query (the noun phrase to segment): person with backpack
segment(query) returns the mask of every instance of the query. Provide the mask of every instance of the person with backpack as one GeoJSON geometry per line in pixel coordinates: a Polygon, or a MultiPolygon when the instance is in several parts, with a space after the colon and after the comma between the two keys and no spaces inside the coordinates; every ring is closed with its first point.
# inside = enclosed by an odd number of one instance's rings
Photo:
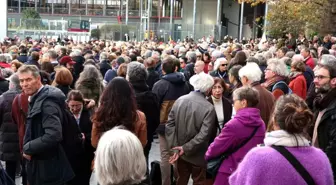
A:
{"type": "Polygon", "coordinates": [[[276,100],[281,96],[286,94],[290,94],[293,92],[292,91],[288,86],[286,82],[289,74],[289,72],[287,69],[286,65],[282,60],[276,59],[271,59],[268,61],[268,65],[265,71],[265,77],[266,81],[262,84],[262,86],[269,90],[274,96],[276,100]]]}
{"type": "Polygon", "coordinates": [[[26,165],[28,182],[33,185],[62,185],[75,177],[62,145],[62,141],[66,142],[64,135],[63,124],[66,125],[63,120],[67,116],[64,114],[65,106],[65,96],[59,89],[49,86],[43,86],[41,82],[41,77],[38,68],[32,65],[25,65],[18,70],[18,74],[21,87],[24,93],[29,96],[29,108],[26,120],[26,131],[23,142],[23,156],[27,161],[26,165]]]}

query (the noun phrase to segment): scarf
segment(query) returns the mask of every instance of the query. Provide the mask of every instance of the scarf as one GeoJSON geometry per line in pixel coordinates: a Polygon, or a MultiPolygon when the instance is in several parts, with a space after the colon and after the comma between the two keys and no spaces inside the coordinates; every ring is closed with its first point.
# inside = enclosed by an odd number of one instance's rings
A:
{"type": "Polygon", "coordinates": [[[300,134],[296,134],[294,135],[287,132],[283,130],[275,130],[277,131],[267,132],[264,140],[264,144],[267,146],[271,146],[273,145],[277,146],[292,147],[297,147],[310,146],[310,142],[302,135],[300,134]]]}
{"type": "Polygon", "coordinates": [[[279,76],[277,75],[272,78],[267,80],[265,80],[267,81],[263,83],[262,86],[269,90],[271,90],[273,85],[280,81],[285,81],[285,77],[279,76]]]}
{"type": "Polygon", "coordinates": [[[290,79],[292,80],[296,78],[298,76],[302,74],[302,72],[301,72],[293,71],[295,72],[291,72],[289,76],[290,79]]]}
{"type": "Polygon", "coordinates": [[[336,94],[336,89],[334,89],[330,90],[325,96],[323,96],[321,94],[317,96],[314,100],[314,106],[316,109],[321,111],[322,110],[327,108],[330,104],[331,103],[335,100],[336,94]]]}

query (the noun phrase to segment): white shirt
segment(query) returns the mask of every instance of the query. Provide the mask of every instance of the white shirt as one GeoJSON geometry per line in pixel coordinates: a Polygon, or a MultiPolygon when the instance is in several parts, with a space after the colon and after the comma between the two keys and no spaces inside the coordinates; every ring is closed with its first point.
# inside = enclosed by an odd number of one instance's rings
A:
{"type": "Polygon", "coordinates": [[[222,98],[218,99],[212,96],[211,95],[213,102],[217,117],[220,127],[221,128],[223,128],[224,122],[224,118],[223,105],[222,98]]]}

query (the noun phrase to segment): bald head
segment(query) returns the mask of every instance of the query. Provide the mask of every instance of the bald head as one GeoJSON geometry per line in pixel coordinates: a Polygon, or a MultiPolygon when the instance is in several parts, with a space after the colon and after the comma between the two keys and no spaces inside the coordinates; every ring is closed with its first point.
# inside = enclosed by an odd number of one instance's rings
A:
{"type": "Polygon", "coordinates": [[[195,73],[198,74],[202,72],[203,72],[205,65],[205,63],[203,61],[199,60],[197,61],[196,61],[194,69],[195,73]]]}

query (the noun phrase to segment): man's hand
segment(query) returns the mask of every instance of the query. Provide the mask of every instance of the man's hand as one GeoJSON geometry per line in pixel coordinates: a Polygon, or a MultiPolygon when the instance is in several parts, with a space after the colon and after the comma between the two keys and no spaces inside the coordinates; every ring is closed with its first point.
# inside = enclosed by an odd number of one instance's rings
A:
{"type": "Polygon", "coordinates": [[[31,160],[31,156],[24,153],[23,152],[23,157],[28,160],[30,161],[31,160]]]}
{"type": "Polygon", "coordinates": [[[85,140],[85,134],[83,133],[81,133],[82,137],[82,140],[85,140]]]}
{"type": "Polygon", "coordinates": [[[170,163],[172,164],[176,162],[180,156],[182,156],[184,153],[182,146],[180,146],[172,148],[172,150],[176,150],[179,152],[176,152],[173,154],[174,155],[170,157],[169,162],[170,163]]]}

